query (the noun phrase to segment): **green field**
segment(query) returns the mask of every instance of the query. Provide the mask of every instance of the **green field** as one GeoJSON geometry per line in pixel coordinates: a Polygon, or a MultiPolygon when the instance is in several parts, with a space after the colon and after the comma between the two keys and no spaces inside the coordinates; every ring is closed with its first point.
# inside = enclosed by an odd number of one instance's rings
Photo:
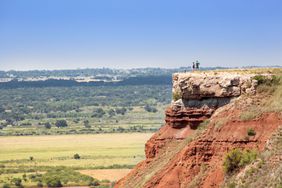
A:
{"type": "Polygon", "coordinates": [[[109,168],[110,169],[119,168],[124,169],[136,164],[144,158],[144,146],[146,141],[151,137],[152,133],[119,133],[115,134],[106,134],[84,135],[66,135],[32,136],[17,137],[15,136],[6,136],[0,137],[0,172],[1,174],[0,183],[12,177],[20,176],[24,173],[36,172],[39,173],[43,172],[56,166],[65,166],[77,170],[85,170],[109,168]],[[73,157],[77,152],[80,156],[80,159],[74,159],[73,157]],[[30,157],[34,158],[31,161],[30,157]]]}

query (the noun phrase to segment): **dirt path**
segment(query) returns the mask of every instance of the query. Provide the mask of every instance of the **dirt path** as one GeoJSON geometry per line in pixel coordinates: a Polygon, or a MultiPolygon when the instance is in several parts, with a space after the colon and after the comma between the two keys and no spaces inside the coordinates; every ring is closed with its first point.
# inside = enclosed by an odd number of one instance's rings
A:
{"type": "Polygon", "coordinates": [[[86,175],[92,176],[94,178],[101,180],[106,179],[112,181],[116,181],[127,175],[130,171],[132,169],[98,169],[96,170],[80,170],[79,172],[86,175]]]}

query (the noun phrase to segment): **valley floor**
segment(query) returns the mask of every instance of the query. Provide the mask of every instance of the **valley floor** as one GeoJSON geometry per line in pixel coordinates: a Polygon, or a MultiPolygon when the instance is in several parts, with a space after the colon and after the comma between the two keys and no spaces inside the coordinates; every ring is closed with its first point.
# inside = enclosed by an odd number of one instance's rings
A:
{"type": "Polygon", "coordinates": [[[82,174],[88,175],[100,180],[107,179],[111,181],[115,181],[128,173],[130,168],[145,158],[144,153],[144,147],[145,143],[152,135],[152,133],[119,133],[115,134],[76,135],[28,136],[6,136],[0,137],[0,184],[5,182],[15,177],[20,177],[24,174],[35,173],[43,173],[51,168],[59,166],[64,166],[78,171],[82,174]],[[80,157],[80,159],[73,159],[76,152],[80,157]]]}

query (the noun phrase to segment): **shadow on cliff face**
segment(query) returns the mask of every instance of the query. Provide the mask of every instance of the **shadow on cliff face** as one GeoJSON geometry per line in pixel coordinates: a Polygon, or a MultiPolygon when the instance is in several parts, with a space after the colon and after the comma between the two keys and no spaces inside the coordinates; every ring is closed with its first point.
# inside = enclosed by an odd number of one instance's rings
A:
{"type": "Polygon", "coordinates": [[[186,108],[208,108],[215,109],[223,106],[229,103],[231,103],[230,102],[232,98],[228,97],[225,97],[221,98],[204,98],[200,100],[193,99],[187,100],[182,99],[183,106],[186,108]]]}

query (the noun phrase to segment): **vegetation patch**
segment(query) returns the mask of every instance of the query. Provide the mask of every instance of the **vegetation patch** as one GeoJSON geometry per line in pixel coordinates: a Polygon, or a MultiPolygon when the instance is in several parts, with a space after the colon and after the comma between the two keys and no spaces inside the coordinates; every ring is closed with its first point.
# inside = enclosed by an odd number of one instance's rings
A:
{"type": "Polygon", "coordinates": [[[164,116],[164,110],[171,100],[171,85],[147,85],[133,86],[107,86],[85,87],[81,86],[67,87],[20,88],[8,89],[4,89],[0,90],[0,136],[56,135],[69,134],[91,134],[121,132],[151,132],[155,131],[162,125],[164,116]]]}
{"type": "Polygon", "coordinates": [[[255,160],[257,156],[257,152],[253,150],[245,150],[243,151],[239,149],[234,149],[227,153],[224,159],[223,168],[224,166],[224,171],[228,174],[230,174],[237,171],[241,168],[248,164],[249,164],[255,160]]]}
{"type": "Polygon", "coordinates": [[[250,136],[255,136],[256,134],[255,130],[253,128],[249,128],[247,131],[247,135],[250,136]]]}
{"type": "Polygon", "coordinates": [[[60,187],[60,185],[95,185],[93,184],[99,185],[98,180],[95,179],[91,177],[80,173],[69,168],[63,167],[58,167],[48,171],[44,174],[35,179],[44,183],[50,187],[60,187]]]}
{"type": "Polygon", "coordinates": [[[175,91],[172,93],[172,97],[174,101],[176,101],[180,99],[181,99],[182,96],[181,95],[180,91],[175,91]]]}
{"type": "Polygon", "coordinates": [[[202,129],[205,129],[210,122],[210,119],[207,119],[205,120],[199,124],[200,125],[196,128],[200,130],[202,129]]]}
{"type": "Polygon", "coordinates": [[[227,123],[228,119],[228,117],[223,117],[225,118],[219,118],[215,121],[214,125],[216,130],[219,130],[223,125],[227,123]]]}
{"type": "Polygon", "coordinates": [[[257,75],[252,78],[255,80],[257,80],[258,85],[257,90],[257,92],[262,93],[266,93],[270,94],[274,92],[276,88],[276,86],[280,85],[281,79],[281,75],[279,74],[270,76],[261,75],[257,75]]]}
{"type": "Polygon", "coordinates": [[[244,121],[248,121],[252,120],[256,118],[260,115],[261,115],[261,111],[260,113],[259,109],[256,109],[253,107],[251,108],[247,111],[244,111],[241,113],[239,119],[240,117],[240,120],[244,121]]]}

